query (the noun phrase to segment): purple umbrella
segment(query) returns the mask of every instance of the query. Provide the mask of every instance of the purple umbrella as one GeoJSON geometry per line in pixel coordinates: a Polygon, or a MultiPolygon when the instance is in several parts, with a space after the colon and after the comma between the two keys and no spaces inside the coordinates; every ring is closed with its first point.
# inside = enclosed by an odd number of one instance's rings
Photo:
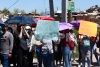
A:
{"type": "Polygon", "coordinates": [[[68,29],[72,29],[73,27],[73,25],[69,23],[63,22],[61,23],[59,23],[59,28],[60,32],[62,30],[68,29]]]}
{"type": "Polygon", "coordinates": [[[80,23],[80,20],[76,20],[78,21],[73,21],[70,23],[80,23]]]}
{"type": "Polygon", "coordinates": [[[78,28],[80,25],[80,20],[76,20],[78,21],[71,21],[73,22],[69,23],[73,25],[73,27],[78,28]]]}

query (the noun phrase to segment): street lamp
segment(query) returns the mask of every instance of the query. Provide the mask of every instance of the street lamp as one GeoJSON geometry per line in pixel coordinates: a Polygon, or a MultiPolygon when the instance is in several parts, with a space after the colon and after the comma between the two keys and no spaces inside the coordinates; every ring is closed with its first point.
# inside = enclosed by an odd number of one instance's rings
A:
{"type": "Polygon", "coordinates": [[[44,9],[46,15],[46,9],[45,4],[45,0],[43,0],[44,4],[45,11],[44,9]]]}

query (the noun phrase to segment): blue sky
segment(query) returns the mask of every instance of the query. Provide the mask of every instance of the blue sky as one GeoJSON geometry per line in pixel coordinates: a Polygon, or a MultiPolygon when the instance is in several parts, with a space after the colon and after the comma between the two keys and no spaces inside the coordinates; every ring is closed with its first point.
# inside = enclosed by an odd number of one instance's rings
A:
{"type": "MultiPolygon", "coordinates": [[[[13,11],[14,8],[18,8],[26,11],[26,12],[30,12],[36,9],[37,9],[38,12],[40,12],[46,9],[44,8],[46,8],[48,12],[49,10],[49,0],[20,0],[8,10],[13,11]]],[[[84,10],[90,7],[90,6],[99,5],[100,7],[100,0],[74,0],[75,4],[75,9],[77,10],[81,9],[79,10],[84,10]]],[[[8,8],[17,0],[0,0],[0,10],[1,10],[6,7],[7,8],[8,8]]],[[[58,6],[58,10],[61,10],[61,0],[54,0],[54,7],[56,12],[57,8],[58,6]]]]}

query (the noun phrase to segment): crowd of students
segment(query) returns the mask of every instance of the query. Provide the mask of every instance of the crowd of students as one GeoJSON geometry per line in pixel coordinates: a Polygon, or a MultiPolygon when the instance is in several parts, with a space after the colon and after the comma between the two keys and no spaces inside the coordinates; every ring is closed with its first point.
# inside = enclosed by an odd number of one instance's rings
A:
{"type": "Polygon", "coordinates": [[[72,62],[75,62],[76,50],[76,45],[78,45],[79,51],[79,66],[77,67],[80,67],[82,62],[82,66],[85,67],[85,60],[86,56],[87,58],[88,67],[91,67],[92,59],[92,50],[95,55],[97,62],[98,62],[98,66],[100,65],[98,55],[96,51],[96,47],[99,42],[99,36],[95,37],[89,37],[85,35],[79,34],[77,38],[75,35],[72,29],[68,29],[64,30],[58,32],[58,38],[60,39],[56,40],[43,39],[41,40],[36,38],[34,34],[35,30],[35,28],[31,28],[30,26],[18,25],[16,31],[13,31],[13,29],[8,27],[8,26],[3,27],[2,30],[2,32],[4,33],[0,34],[0,57],[3,67],[9,67],[11,62],[11,58],[12,58],[12,62],[14,66],[15,67],[33,67],[33,58],[35,53],[36,53],[38,61],[38,66],[41,67],[54,67],[58,64],[62,64],[61,63],[63,59],[63,67],[70,67],[72,66],[72,62]],[[71,59],[72,57],[72,61],[71,59]]]}

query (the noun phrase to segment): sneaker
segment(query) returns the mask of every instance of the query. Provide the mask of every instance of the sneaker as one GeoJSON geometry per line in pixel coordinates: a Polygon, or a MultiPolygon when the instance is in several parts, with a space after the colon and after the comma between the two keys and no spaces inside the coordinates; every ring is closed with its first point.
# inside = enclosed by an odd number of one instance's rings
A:
{"type": "Polygon", "coordinates": [[[81,65],[78,65],[78,67],[81,67],[81,65]]]}
{"type": "Polygon", "coordinates": [[[72,60],[72,62],[77,62],[74,60],[72,60]]]}

